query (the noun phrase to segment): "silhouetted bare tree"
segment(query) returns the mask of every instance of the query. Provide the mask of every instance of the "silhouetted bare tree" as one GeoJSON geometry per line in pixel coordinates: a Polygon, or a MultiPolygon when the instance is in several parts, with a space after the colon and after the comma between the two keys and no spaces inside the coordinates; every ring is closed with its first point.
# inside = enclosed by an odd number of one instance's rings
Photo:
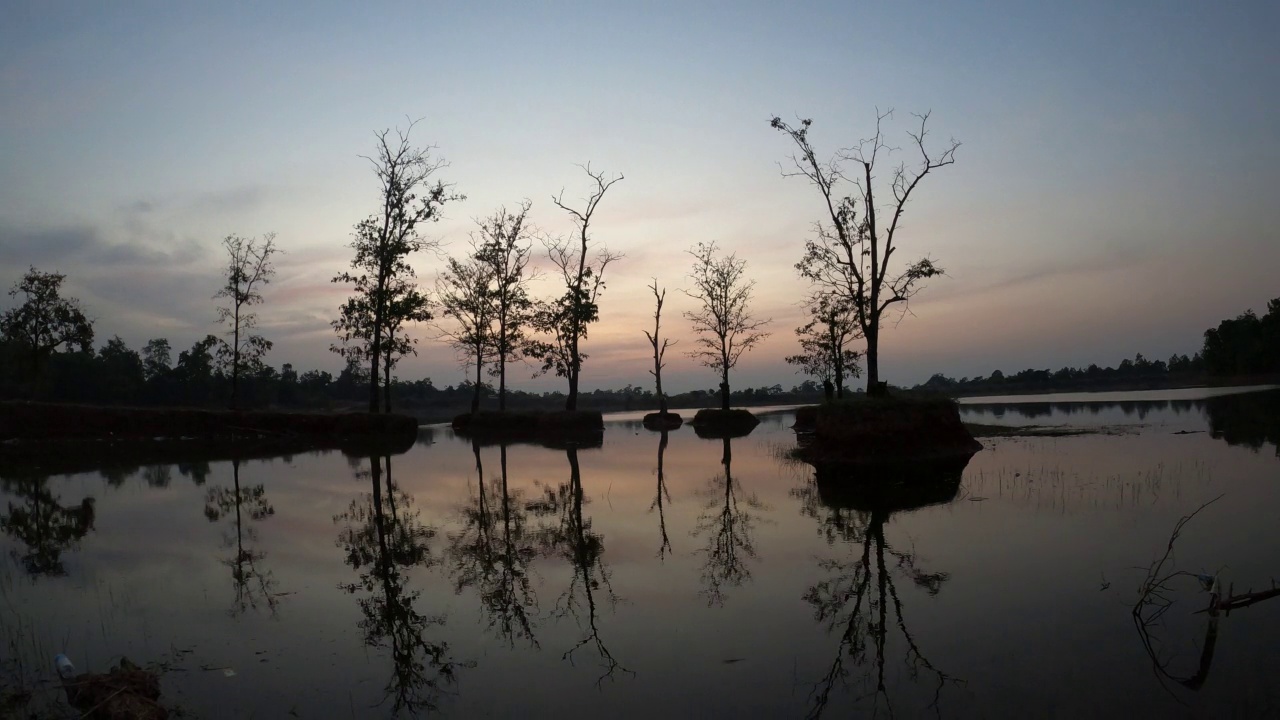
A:
{"type": "Polygon", "coordinates": [[[655,277],[650,287],[655,297],[656,304],[655,315],[655,328],[653,332],[644,331],[646,336],[653,348],[654,356],[654,369],[650,372],[655,378],[657,396],[659,404],[659,412],[663,415],[667,415],[667,400],[662,388],[661,371],[665,365],[663,361],[666,349],[676,343],[666,338],[659,339],[661,313],[665,298],[665,288],[659,290],[655,277]]]}
{"type": "Polygon", "coordinates": [[[920,156],[919,162],[909,170],[903,162],[893,169],[888,188],[893,200],[882,206],[877,202],[875,180],[876,163],[895,150],[887,144],[881,125],[893,110],[877,114],[875,134],[850,149],[838,151],[830,162],[819,161],[807,135],[813,121],[804,118],[796,128],[774,116],[770,124],[790,137],[800,153],[791,157],[795,170],[784,175],[805,177],[820,190],[827,216],[815,224],[817,236],[807,242],[804,257],[796,266],[801,275],[815,283],[821,292],[830,293],[851,306],[866,342],[867,379],[869,391],[875,389],[880,379],[878,361],[879,333],[885,311],[896,303],[905,303],[917,293],[919,282],[944,273],[928,256],[891,273],[890,260],[897,249],[897,239],[906,205],[923,178],[933,170],[952,164],[959,143],[953,140],[939,153],[930,153],[925,146],[929,114],[918,115],[919,129],[907,132],[920,156]],[[861,170],[851,179],[843,173],[843,162],[854,162],[861,170]],[[842,184],[851,180],[856,196],[840,196],[842,184]],[[881,221],[881,213],[890,215],[887,223],[881,221]]]}
{"type": "Polygon", "coordinates": [[[350,271],[339,274],[332,281],[354,285],[355,295],[342,307],[340,318],[332,323],[342,342],[334,351],[369,362],[370,412],[379,412],[378,382],[386,375],[378,371],[388,354],[384,344],[394,339],[393,330],[403,322],[420,320],[409,311],[425,312],[423,305],[415,302],[397,306],[396,296],[406,297],[415,273],[407,260],[412,254],[437,244],[419,236],[419,226],[438,219],[441,206],[446,202],[463,199],[441,181],[432,182],[432,176],[446,164],[430,155],[432,148],[415,148],[408,140],[416,121],[405,130],[392,133],[388,130],[377,133],[375,156],[368,158],[380,185],[382,205],[381,211],[357,223],[351,247],[355,252],[350,271]]]}
{"type": "Polygon", "coordinates": [[[795,330],[803,353],[787,357],[786,362],[799,366],[804,373],[834,383],[837,398],[844,398],[844,379],[848,376],[857,377],[860,373],[858,362],[861,354],[847,347],[860,334],[852,308],[834,295],[821,294],[809,297],[806,306],[810,320],[795,330]]]}
{"type": "Polygon", "coordinates": [[[735,253],[718,258],[716,244],[699,244],[689,253],[696,259],[690,275],[694,288],[684,292],[702,305],[698,310],[685,312],[684,316],[691,321],[696,335],[696,348],[687,354],[721,375],[722,409],[729,410],[729,372],[737,363],[743,353],[753,348],[770,334],[761,330],[771,320],[754,318],[749,306],[756,283],[745,278],[746,261],[738,259],[735,253]]]}
{"type": "Polygon", "coordinates": [[[587,355],[581,351],[581,342],[587,338],[588,326],[599,319],[597,299],[604,288],[604,273],[608,265],[622,256],[599,246],[591,253],[590,224],[601,200],[612,185],[623,179],[622,175],[606,180],[604,173],[593,171],[588,164],[583,168],[595,185],[581,210],[563,204],[563,192],[552,201],[570,215],[576,229],[574,236],[543,239],[549,258],[565,284],[565,292],[559,298],[539,303],[533,316],[532,328],[550,337],[550,341],[532,341],[526,345],[525,354],[543,361],[541,372],[553,370],[568,381],[569,389],[566,399],[566,410],[576,410],[581,366],[587,355]]]}
{"type": "Polygon", "coordinates": [[[213,298],[225,300],[227,304],[218,308],[219,322],[227,324],[230,341],[220,340],[218,353],[221,364],[231,372],[231,396],[230,405],[233,410],[239,408],[239,379],[243,368],[254,372],[261,366],[262,358],[272,347],[271,341],[250,332],[257,324],[257,315],[248,309],[262,303],[261,286],[268,284],[275,273],[272,256],[282,251],[274,244],[275,233],[266,233],[261,240],[230,234],[222,242],[228,256],[224,284],[213,298]]]}
{"type": "Polygon", "coordinates": [[[446,270],[436,279],[437,294],[443,316],[452,320],[453,324],[440,326],[441,333],[457,351],[465,364],[474,364],[475,383],[471,409],[472,414],[479,412],[485,364],[497,357],[493,323],[495,307],[493,294],[491,268],[477,257],[478,249],[472,244],[472,254],[463,259],[448,258],[446,270]]]}
{"type": "Polygon", "coordinates": [[[491,285],[494,361],[491,374],[498,376],[499,411],[506,409],[506,365],[517,358],[526,341],[524,330],[531,319],[533,303],[528,293],[528,284],[533,276],[526,273],[531,254],[530,228],[526,218],[532,205],[527,199],[519,207],[518,212],[508,212],[504,206],[480,224],[480,235],[476,255],[477,260],[487,267],[491,285]]]}

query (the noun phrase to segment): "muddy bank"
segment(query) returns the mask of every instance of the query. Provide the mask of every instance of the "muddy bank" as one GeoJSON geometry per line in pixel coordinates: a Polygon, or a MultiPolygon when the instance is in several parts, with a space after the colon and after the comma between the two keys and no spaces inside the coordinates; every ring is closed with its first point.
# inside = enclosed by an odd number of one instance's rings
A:
{"type": "Polygon", "coordinates": [[[459,415],[452,422],[452,427],[456,434],[483,445],[514,443],[531,443],[553,448],[582,447],[599,447],[603,442],[604,423],[602,413],[594,410],[579,411],[537,412],[519,412],[509,411],[470,413],[459,415]]]}
{"type": "Polygon", "coordinates": [[[865,465],[869,466],[958,457],[967,458],[983,448],[961,421],[956,403],[946,398],[914,398],[888,397],[860,399],[806,407],[797,409],[795,428],[801,442],[795,456],[813,464],[865,465]]]}
{"type": "Polygon", "coordinates": [[[234,459],[251,459],[334,449],[359,456],[399,454],[411,448],[418,435],[417,421],[408,416],[359,413],[330,414],[107,407],[16,402],[0,402],[0,457],[8,468],[36,469],[49,474],[80,472],[113,465],[134,466],[234,459]]]}
{"type": "Polygon", "coordinates": [[[683,418],[678,413],[666,412],[656,412],[647,414],[643,418],[642,423],[643,427],[649,430],[663,432],[677,429],[681,427],[683,423],[683,418]]]}
{"type": "Polygon", "coordinates": [[[708,439],[718,439],[743,437],[750,434],[759,423],[759,419],[749,411],[741,409],[702,409],[697,412],[689,424],[693,427],[698,437],[708,439]]]}
{"type": "Polygon", "coordinates": [[[418,424],[412,417],[393,414],[347,413],[325,414],[315,413],[164,408],[112,407],[21,402],[2,402],[0,406],[0,441],[99,440],[207,439],[289,437],[334,438],[365,436],[416,435],[418,424]]]}

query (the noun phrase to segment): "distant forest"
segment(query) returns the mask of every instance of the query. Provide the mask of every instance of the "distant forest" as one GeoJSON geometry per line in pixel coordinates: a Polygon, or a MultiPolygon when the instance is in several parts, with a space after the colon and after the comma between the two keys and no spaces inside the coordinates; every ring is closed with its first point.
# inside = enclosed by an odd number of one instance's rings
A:
{"type": "Polygon", "coordinates": [[[1202,349],[1191,356],[1175,355],[1166,360],[1149,360],[1140,353],[1133,359],[1125,359],[1116,367],[1102,368],[1093,363],[1085,369],[1064,367],[1056,371],[1027,369],[1009,375],[995,369],[989,376],[955,379],[938,373],[913,389],[942,393],[957,397],[1047,392],[1149,389],[1193,385],[1230,379],[1264,379],[1280,377],[1280,297],[1268,302],[1266,314],[1259,318],[1251,309],[1204,332],[1202,349]]]}
{"type": "MultiPolygon", "coordinates": [[[[218,362],[215,350],[216,337],[209,336],[173,357],[168,340],[153,339],[139,353],[116,336],[95,351],[91,346],[50,355],[43,366],[38,387],[31,386],[19,344],[0,340],[0,399],[36,399],[44,401],[110,405],[225,407],[230,396],[230,379],[218,362]]],[[[368,394],[368,369],[350,361],[338,375],[316,369],[299,372],[289,363],[278,369],[264,363],[255,372],[240,377],[242,407],[311,410],[362,410],[368,394]]],[[[392,379],[391,393],[395,410],[427,420],[445,420],[468,410],[475,388],[470,380],[440,388],[427,378],[414,381],[392,379]]],[[[583,391],[578,401],[581,408],[609,411],[657,409],[654,389],[628,385],[620,389],[583,391]]],[[[786,390],[780,385],[732,391],[731,402],[737,405],[766,405],[813,402],[822,398],[823,387],[812,379],[786,390]]],[[[539,393],[508,389],[507,406],[514,410],[553,410],[563,407],[565,395],[560,391],[539,393]]],[[[670,407],[709,407],[719,402],[718,391],[711,389],[668,395],[670,407]]],[[[496,396],[486,382],[483,409],[496,408],[496,396]]]]}
{"type": "MultiPolygon", "coordinates": [[[[59,402],[200,407],[226,406],[231,382],[217,356],[218,337],[210,335],[175,355],[167,339],[151,339],[141,351],[131,348],[117,335],[95,350],[89,333],[83,343],[46,356],[37,381],[31,376],[29,346],[8,337],[0,339],[0,399],[36,399],[59,402]]],[[[953,379],[939,374],[913,389],[959,396],[1057,391],[1153,388],[1192,385],[1235,378],[1280,377],[1280,298],[1269,301],[1267,313],[1260,317],[1249,311],[1204,332],[1203,348],[1192,356],[1176,355],[1166,360],[1148,360],[1140,354],[1114,367],[1063,368],[1057,371],[1030,369],[1007,375],[997,370],[987,377],[953,379]]],[[[368,368],[351,359],[336,377],[328,371],[298,370],[288,363],[278,369],[264,363],[240,379],[243,406],[314,410],[359,409],[368,395],[368,368]]],[[[429,378],[412,381],[393,379],[390,392],[397,410],[427,420],[444,420],[467,410],[475,391],[471,380],[439,388],[429,378]]],[[[732,391],[730,401],[740,406],[812,403],[823,399],[823,386],[814,378],[785,389],[781,384],[732,391]]],[[[658,404],[653,390],[629,384],[623,388],[584,391],[579,399],[582,408],[610,411],[655,409],[658,404]]],[[[508,407],[517,410],[556,409],[563,406],[563,392],[534,393],[508,389],[508,407]]],[[[670,407],[709,407],[719,403],[719,392],[714,388],[669,395],[670,407]]],[[[496,399],[486,383],[482,406],[492,408],[496,399]]]]}

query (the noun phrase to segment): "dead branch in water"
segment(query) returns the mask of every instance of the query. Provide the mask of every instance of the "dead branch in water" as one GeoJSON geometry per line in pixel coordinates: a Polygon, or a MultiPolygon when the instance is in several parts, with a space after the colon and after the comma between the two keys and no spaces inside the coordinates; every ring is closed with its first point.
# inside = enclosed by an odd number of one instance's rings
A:
{"type": "Polygon", "coordinates": [[[1168,571],[1166,567],[1173,555],[1174,546],[1183,529],[1196,515],[1223,496],[1219,495],[1180,519],[1173,529],[1163,556],[1149,567],[1132,611],[1134,622],[1146,651],[1153,663],[1153,669],[1163,685],[1166,679],[1192,690],[1199,690],[1207,679],[1213,660],[1220,616],[1229,615],[1231,610],[1240,609],[1280,595],[1280,589],[1272,579],[1272,589],[1256,592],[1251,591],[1238,595],[1233,594],[1233,585],[1223,595],[1216,573],[1212,578],[1180,570],[1168,571]],[[1182,575],[1196,577],[1209,591],[1208,606],[1195,614],[1207,613],[1209,617],[1195,674],[1179,676],[1169,672],[1167,659],[1161,659],[1157,646],[1158,640],[1152,636],[1151,628],[1173,604],[1168,585],[1171,580],[1182,575]]]}
{"type": "Polygon", "coordinates": [[[1163,574],[1166,566],[1173,554],[1174,546],[1186,524],[1202,511],[1224,496],[1220,495],[1199,506],[1195,511],[1183,517],[1176,523],[1168,541],[1164,555],[1155,563],[1149,567],[1145,578],[1139,589],[1139,596],[1133,608],[1133,615],[1136,622],[1144,628],[1159,619],[1169,608],[1174,603],[1168,595],[1167,583],[1174,578],[1183,575],[1195,576],[1191,573],[1179,570],[1163,574]],[[1148,612],[1152,606],[1156,609],[1148,612]]]}

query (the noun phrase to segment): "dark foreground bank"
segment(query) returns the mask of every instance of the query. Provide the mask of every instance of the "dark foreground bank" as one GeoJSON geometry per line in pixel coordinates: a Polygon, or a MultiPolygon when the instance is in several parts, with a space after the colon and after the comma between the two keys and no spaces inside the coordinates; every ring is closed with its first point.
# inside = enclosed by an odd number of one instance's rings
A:
{"type": "Polygon", "coordinates": [[[13,466],[35,463],[44,468],[60,468],[68,473],[78,471],[87,463],[183,462],[193,458],[247,458],[336,449],[353,455],[396,454],[409,450],[419,433],[416,419],[403,415],[356,413],[326,414],[257,411],[239,412],[220,410],[133,408],[14,402],[0,404],[0,459],[13,466]]]}

